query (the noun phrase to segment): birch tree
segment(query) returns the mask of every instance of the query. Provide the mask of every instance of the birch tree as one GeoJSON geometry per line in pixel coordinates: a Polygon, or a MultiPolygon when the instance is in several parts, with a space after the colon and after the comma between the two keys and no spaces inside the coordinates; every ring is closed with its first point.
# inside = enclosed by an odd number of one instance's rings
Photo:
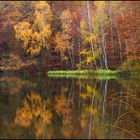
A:
{"type": "Polygon", "coordinates": [[[50,10],[51,10],[50,6],[45,2],[38,2],[36,5],[34,15],[34,24],[29,23],[28,21],[24,21],[20,22],[14,26],[14,27],[16,34],[16,38],[22,41],[23,42],[23,46],[27,53],[29,53],[31,56],[38,55],[43,49],[48,47],[47,42],[49,39],[51,35],[51,29],[50,25],[51,19],[51,14],[50,10]]]}
{"type": "Polygon", "coordinates": [[[103,51],[103,57],[106,70],[107,68],[108,70],[107,59],[106,49],[105,42],[105,19],[106,17],[104,13],[105,11],[105,2],[103,1],[98,2],[100,1],[98,1],[96,2],[95,3],[97,9],[97,13],[100,18],[99,20],[100,26],[101,40],[102,47],[103,51]]]}

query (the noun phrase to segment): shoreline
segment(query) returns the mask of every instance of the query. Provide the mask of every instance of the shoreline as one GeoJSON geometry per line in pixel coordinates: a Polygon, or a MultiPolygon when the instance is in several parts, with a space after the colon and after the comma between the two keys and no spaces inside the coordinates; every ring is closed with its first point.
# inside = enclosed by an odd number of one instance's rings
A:
{"type": "Polygon", "coordinates": [[[48,77],[65,78],[72,78],[85,77],[83,76],[88,77],[96,77],[94,78],[98,77],[100,79],[108,78],[115,79],[120,77],[131,78],[129,77],[134,78],[140,78],[140,71],[136,71],[132,70],[131,71],[123,70],[111,70],[100,69],[96,70],[60,70],[54,71],[56,70],[50,71],[47,72],[48,77]]]}

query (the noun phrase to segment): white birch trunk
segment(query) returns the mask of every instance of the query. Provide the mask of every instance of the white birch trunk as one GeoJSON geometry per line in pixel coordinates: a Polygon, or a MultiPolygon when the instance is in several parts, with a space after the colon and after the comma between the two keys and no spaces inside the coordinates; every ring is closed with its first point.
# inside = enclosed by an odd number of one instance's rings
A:
{"type": "Polygon", "coordinates": [[[105,68],[108,69],[107,62],[107,57],[105,47],[105,39],[104,26],[104,18],[103,20],[104,16],[103,11],[104,13],[104,11],[100,9],[99,9],[98,13],[99,11],[100,23],[101,37],[103,39],[101,39],[103,51],[103,57],[104,55],[103,59],[104,57],[105,68]]]}
{"type": "MultiPolygon", "coordinates": [[[[87,6],[88,18],[89,30],[91,36],[92,34],[92,30],[91,21],[90,17],[91,18],[89,5],[89,1],[87,1],[87,6]]],[[[91,46],[93,58],[94,58],[94,51],[93,42],[91,40],[90,44],[91,42],[91,46]]],[[[95,61],[95,66],[97,69],[96,59],[95,61]]]]}

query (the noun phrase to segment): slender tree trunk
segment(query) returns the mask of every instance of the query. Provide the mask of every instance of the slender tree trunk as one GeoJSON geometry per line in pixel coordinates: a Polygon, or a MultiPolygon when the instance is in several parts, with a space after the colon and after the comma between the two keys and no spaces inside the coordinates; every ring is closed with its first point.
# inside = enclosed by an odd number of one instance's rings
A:
{"type": "MultiPolygon", "coordinates": [[[[89,134],[88,138],[91,139],[91,133],[92,123],[93,117],[93,113],[91,111],[90,117],[89,130],[89,134]]],[[[93,109],[94,97],[94,92],[92,96],[91,106],[93,109]]]]}
{"type": "MultiPolygon", "coordinates": [[[[101,57],[99,59],[100,67],[103,68],[103,66],[102,62],[101,57]]],[[[96,45],[98,50],[100,47],[98,47],[97,43],[96,45]]]]}
{"type": "Polygon", "coordinates": [[[103,116],[102,114],[103,118],[103,122],[105,118],[105,112],[106,100],[107,92],[108,82],[108,78],[105,82],[104,90],[104,94],[103,107],[103,116]]]}
{"type": "Polygon", "coordinates": [[[114,47],[113,34],[113,27],[112,14],[112,3],[113,2],[109,1],[109,8],[110,6],[109,12],[110,18],[111,28],[110,26],[111,30],[111,44],[113,52],[113,56],[115,52],[114,47]]]}
{"type": "Polygon", "coordinates": [[[74,70],[75,66],[74,68],[75,64],[74,51],[74,47],[73,49],[74,43],[74,39],[72,39],[72,67],[74,70]]]}
{"type": "MultiPolygon", "coordinates": [[[[87,1],[87,6],[88,18],[88,22],[90,35],[92,35],[92,31],[91,20],[90,9],[89,5],[89,1],[87,1]]],[[[91,42],[91,46],[93,58],[94,58],[94,51],[93,42],[91,40],[90,44],[91,42]]],[[[97,68],[96,59],[95,61],[95,68],[97,68]]]]}
{"type": "Polygon", "coordinates": [[[71,53],[69,47],[68,50],[69,56],[71,67],[73,66],[72,62],[72,58],[71,53]]]}
{"type": "Polygon", "coordinates": [[[105,68],[108,69],[107,62],[107,57],[105,47],[105,39],[104,26],[104,18],[103,20],[104,16],[103,13],[104,11],[100,9],[99,10],[100,24],[101,35],[101,39],[103,51],[103,59],[104,57],[105,68]]]}
{"type": "MultiPolygon", "coordinates": [[[[81,54],[80,56],[81,48],[80,35],[79,33],[78,38],[78,42],[79,54],[79,64],[81,64],[81,54]]],[[[80,68],[81,70],[81,65],[80,68]]]]}
{"type": "MultiPolygon", "coordinates": [[[[88,139],[91,139],[91,131],[93,118],[93,113],[91,111],[90,115],[90,119],[89,128],[89,134],[88,139]]],[[[93,108],[94,102],[94,93],[92,93],[91,106],[91,108],[93,108]]]]}

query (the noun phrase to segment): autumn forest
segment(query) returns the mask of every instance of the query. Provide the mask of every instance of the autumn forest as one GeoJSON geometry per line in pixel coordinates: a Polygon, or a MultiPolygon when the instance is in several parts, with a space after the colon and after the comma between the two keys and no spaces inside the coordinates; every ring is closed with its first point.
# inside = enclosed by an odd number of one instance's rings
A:
{"type": "Polygon", "coordinates": [[[139,47],[139,35],[140,31],[139,26],[139,12],[140,3],[137,1],[119,1],[115,2],[109,1],[97,1],[93,2],[89,1],[72,1],[74,2],[66,1],[41,1],[37,2],[31,1],[25,1],[11,2],[5,1],[0,3],[0,40],[1,66],[1,70],[13,71],[32,66],[40,67],[44,71],[52,69],[67,69],[73,70],[77,69],[81,70],[90,69],[108,69],[115,70],[121,67],[125,69],[139,69],[140,52],[139,47]],[[8,60],[6,58],[6,56],[10,56],[8,60]],[[5,64],[6,60],[10,62],[5,64]]]}
{"type": "Polygon", "coordinates": [[[0,138],[34,138],[61,139],[74,138],[79,139],[83,138],[88,139],[105,138],[116,139],[135,138],[140,138],[140,46],[140,1],[0,1],[0,94],[0,125],[0,138]]]}

